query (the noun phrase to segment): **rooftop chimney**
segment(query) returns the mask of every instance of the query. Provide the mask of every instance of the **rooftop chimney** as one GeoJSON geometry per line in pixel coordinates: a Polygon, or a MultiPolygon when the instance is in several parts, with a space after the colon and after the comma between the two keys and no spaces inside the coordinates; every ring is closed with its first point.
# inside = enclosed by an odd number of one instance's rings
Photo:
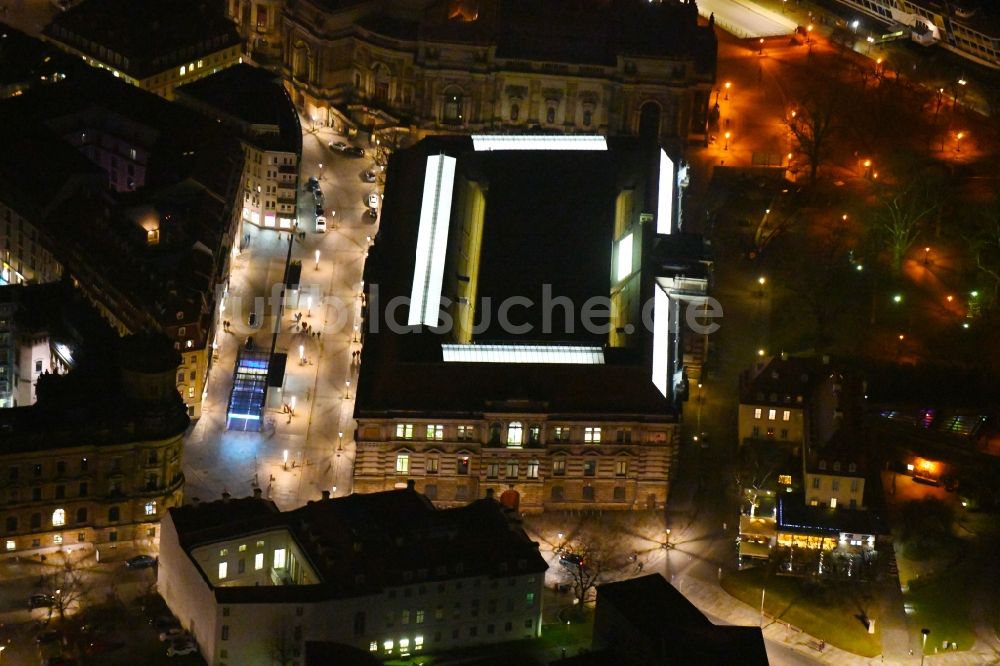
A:
{"type": "Polygon", "coordinates": [[[324,490],[321,492],[322,498],[323,500],[327,500],[330,499],[330,491],[328,490],[324,490]]]}

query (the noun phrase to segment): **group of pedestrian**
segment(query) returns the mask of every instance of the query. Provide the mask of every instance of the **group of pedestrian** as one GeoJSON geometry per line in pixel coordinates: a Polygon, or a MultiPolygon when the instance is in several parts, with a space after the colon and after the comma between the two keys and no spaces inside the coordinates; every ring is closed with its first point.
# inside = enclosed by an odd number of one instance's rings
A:
{"type": "Polygon", "coordinates": [[[362,351],[358,350],[352,352],[352,363],[356,364],[360,363],[360,358],[361,352],[362,351]]]}
{"type": "Polygon", "coordinates": [[[231,322],[227,320],[225,320],[221,323],[223,323],[224,332],[231,332],[231,322]]]}

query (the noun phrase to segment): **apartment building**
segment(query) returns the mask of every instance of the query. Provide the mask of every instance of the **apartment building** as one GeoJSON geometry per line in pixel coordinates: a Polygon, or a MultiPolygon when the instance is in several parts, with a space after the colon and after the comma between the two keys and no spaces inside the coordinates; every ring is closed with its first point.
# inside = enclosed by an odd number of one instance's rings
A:
{"type": "Polygon", "coordinates": [[[534,544],[495,499],[485,498],[457,508],[438,510],[410,484],[405,489],[331,499],[328,494],[295,510],[281,512],[257,490],[254,496],[172,508],[164,519],[157,586],[170,608],[197,640],[202,656],[212,665],[271,665],[277,653],[286,664],[303,664],[307,644],[337,642],[383,658],[416,657],[425,652],[533,638],[540,635],[541,597],[547,565],[534,544]]]}
{"type": "Polygon", "coordinates": [[[37,400],[33,405],[0,409],[0,431],[4,445],[0,453],[0,494],[4,552],[17,553],[84,546],[100,549],[122,544],[155,545],[159,540],[158,523],[166,508],[180,504],[184,478],[181,469],[183,434],[189,423],[184,406],[174,390],[174,374],[180,358],[165,339],[146,336],[130,336],[110,345],[90,346],[80,350],[84,360],[67,374],[46,374],[38,379],[37,400]]]}

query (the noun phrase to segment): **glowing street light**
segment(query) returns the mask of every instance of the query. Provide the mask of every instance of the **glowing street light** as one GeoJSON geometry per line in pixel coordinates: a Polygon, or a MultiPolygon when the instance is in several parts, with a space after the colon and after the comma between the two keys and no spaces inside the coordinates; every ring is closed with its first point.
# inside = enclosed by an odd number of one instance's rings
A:
{"type": "Polygon", "coordinates": [[[724,150],[728,150],[729,145],[729,141],[731,137],[731,133],[727,131],[724,135],[725,141],[724,150]]]}
{"type": "Polygon", "coordinates": [[[314,269],[318,271],[318,267],[320,258],[320,250],[316,249],[314,257],[315,257],[315,264],[314,269]]]}
{"type": "Polygon", "coordinates": [[[929,263],[929,253],[931,248],[929,247],[925,247],[924,249],[925,255],[923,261],[924,265],[928,265],[929,263]]]}
{"type": "Polygon", "coordinates": [[[724,85],[726,92],[724,99],[728,101],[730,99],[729,94],[732,83],[727,81],[724,85]]]}
{"type": "Polygon", "coordinates": [[[764,276],[760,276],[758,279],[758,283],[763,286],[766,282],[766,277],[764,276]]]}
{"type": "Polygon", "coordinates": [[[764,42],[764,38],[763,37],[759,39],[759,55],[762,55],[763,51],[764,42]]]}
{"type": "Polygon", "coordinates": [[[299,345],[299,360],[301,366],[305,363],[304,350],[304,345],[299,345]]]}
{"type": "Polygon", "coordinates": [[[764,349],[762,348],[760,349],[758,349],[757,354],[759,357],[763,357],[765,354],[766,353],[764,349]]]}
{"type": "Polygon", "coordinates": [[[960,143],[962,139],[964,136],[964,132],[959,131],[956,135],[956,152],[960,152],[961,148],[960,147],[960,143]]]}
{"type": "Polygon", "coordinates": [[[342,442],[344,434],[343,432],[338,432],[338,451],[343,451],[342,442]]]}
{"type": "Polygon", "coordinates": [[[898,294],[894,294],[893,299],[894,303],[898,304],[902,302],[902,295],[898,294]]]}
{"type": "Polygon", "coordinates": [[[320,173],[319,179],[322,180],[323,178],[323,171],[324,167],[323,163],[319,163],[318,165],[320,173]]]}
{"type": "Polygon", "coordinates": [[[311,316],[312,297],[311,296],[307,298],[307,317],[311,316]]]}

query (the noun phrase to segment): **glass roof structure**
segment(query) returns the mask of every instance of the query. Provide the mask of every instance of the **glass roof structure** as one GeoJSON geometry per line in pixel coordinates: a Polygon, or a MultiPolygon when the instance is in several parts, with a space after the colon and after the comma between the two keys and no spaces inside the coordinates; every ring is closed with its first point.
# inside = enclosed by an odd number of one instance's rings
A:
{"type": "Polygon", "coordinates": [[[608,150],[605,137],[600,135],[472,135],[474,151],[481,151],[519,150],[523,151],[544,150],[551,150],[604,151],[608,150]]]}
{"type": "Polygon", "coordinates": [[[468,363],[558,364],[605,364],[602,348],[595,346],[530,345],[524,344],[442,344],[443,360],[447,362],[468,363]]]}
{"type": "Polygon", "coordinates": [[[234,376],[234,382],[227,412],[227,429],[260,430],[266,397],[270,356],[269,351],[251,350],[242,347],[239,349],[234,376]]]}

